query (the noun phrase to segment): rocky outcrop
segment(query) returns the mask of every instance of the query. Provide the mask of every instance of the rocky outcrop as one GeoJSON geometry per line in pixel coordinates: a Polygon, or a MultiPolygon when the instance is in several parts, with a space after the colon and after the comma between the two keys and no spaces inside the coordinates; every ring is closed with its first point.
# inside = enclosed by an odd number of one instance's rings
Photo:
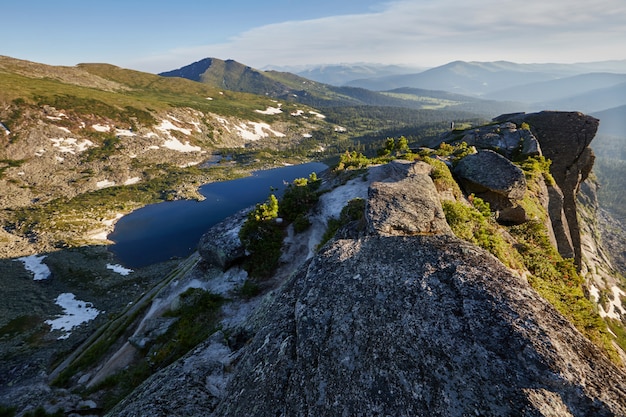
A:
{"type": "Polygon", "coordinates": [[[430,235],[444,233],[452,233],[446,221],[445,216],[438,198],[438,193],[429,175],[431,168],[427,163],[419,162],[411,169],[412,173],[405,178],[397,181],[375,182],[369,187],[369,195],[367,209],[367,219],[370,231],[383,235],[430,235]]]}
{"type": "Polygon", "coordinates": [[[465,130],[460,132],[456,130],[437,138],[430,139],[424,143],[425,146],[436,147],[443,142],[449,143],[458,142],[464,142],[471,146],[481,149],[489,149],[501,153],[509,159],[518,154],[525,156],[541,155],[541,148],[537,139],[530,130],[524,128],[520,125],[506,120],[508,115],[504,115],[494,120],[501,123],[496,123],[478,128],[465,130]]]}
{"type": "Polygon", "coordinates": [[[595,157],[592,150],[589,146],[597,131],[599,124],[599,119],[577,112],[544,111],[539,113],[507,115],[501,116],[493,120],[501,122],[506,120],[519,125],[527,123],[540,144],[544,156],[552,161],[551,172],[557,184],[563,193],[563,210],[567,223],[565,234],[557,234],[559,248],[567,246],[567,239],[571,240],[575,261],[580,268],[581,262],[581,241],[576,209],[576,196],[580,188],[581,183],[586,179],[591,171],[595,157]]]}
{"type": "MultiPolygon", "coordinates": [[[[601,352],[531,288],[526,280],[509,270],[489,253],[455,237],[438,221],[441,208],[438,195],[428,176],[429,166],[399,162],[372,169],[365,213],[368,227],[358,235],[343,232],[302,265],[274,292],[269,294],[256,312],[239,326],[219,332],[181,360],[150,378],[110,413],[115,416],[167,416],[304,415],[327,416],[345,415],[512,416],[603,416],[626,415],[626,374],[611,363],[601,352]]],[[[353,194],[338,187],[334,196],[353,194]]]]}
{"type": "Polygon", "coordinates": [[[540,415],[609,416],[626,414],[626,377],[601,356],[599,352],[521,279],[514,276],[488,254],[452,237],[440,236],[388,237],[376,236],[334,242],[297,273],[255,318],[255,325],[244,332],[250,339],[242,350],[232,378],[215,409],[203,415],[308,415],[325,416],[348,415],[418,415],[441,416],[484,415],[501,416],[540,415]]]}
{"type": "Polygon", "coordinates": [[[225,270],[245,255],[245,250],[238,236],[239,231],[249,212],[249,209],[245,209],[229,217],[213,227],[206,233],[201,238],[198,244],[198,251],[204,262],[212,266],[225,270]]]}
{"type": "Polygon", "coordinates": [[[524,197],[527,190],[526,180],[523,171],[508,159],[491,150],[482,150],[462,158],[454,169],[454,173],[457,177],[460,184],[468,194],[474,194],[489,203],[492,210],[497,213],[497,217],[500,222],[517,224],[527,221],[527,217],[523,208],[516,203],[524,197]]]}

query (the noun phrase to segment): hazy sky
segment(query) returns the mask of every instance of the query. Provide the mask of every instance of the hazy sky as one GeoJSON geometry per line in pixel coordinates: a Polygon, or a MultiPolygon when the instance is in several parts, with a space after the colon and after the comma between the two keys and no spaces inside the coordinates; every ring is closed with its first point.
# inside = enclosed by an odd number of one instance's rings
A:
{"type": "Polygon", "coordinates": [[[423,67],[432,67],[456,60],[475,61],[506,60],[521,63],[561,62],[566,63],[626,59],[626,0],[400,0],[392,1],[370,0],[155,0],[148,1],[116,0],[95,1],[83,0],[20,0],[5,2],[0,9],[0,54],[53,65],[73,65],[83,62],[104,62],[149,72],[159,72],[174,69],[208,57],[231,59],[255,67],[365,62],[404,64],[423,67]]]}

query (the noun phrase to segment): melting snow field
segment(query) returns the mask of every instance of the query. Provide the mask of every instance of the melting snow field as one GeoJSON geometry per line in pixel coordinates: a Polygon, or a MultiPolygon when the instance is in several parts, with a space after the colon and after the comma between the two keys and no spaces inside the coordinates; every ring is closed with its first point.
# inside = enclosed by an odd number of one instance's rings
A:
{"type": "Polygon", "coordinates": [[[47,265],[42,262],[47,257],[44,255],[39,256],[35,255],[31,255],[29,256],[23,257],[15,259],[15,261],[23,262],[26,270],[32,272],[34,275],[34,281],[45,280],[49,278],[51,274],[51,272],[47,265]]]}
{"type": "Polygon", "coordinates": [[[182,152],[199,152],[202,150],[201,147],[197,146],[190,145],[188,141],[184,143],[184,144],[174,137],[170,139],[165,141],[163,145],[166,148],[177,151],[182,152]]]}
{"type": "Polygon", "coordinates": [[[94,143],[92,141],[84,139],[81,143],[74,138],[52,138],[49,140],[53,142],[53,146],[59,148],[59,152],[74,154],[83,152],[89,148],[94,146],[94,143]]]}
{"type": "Polygon", "coordinates": [[[94,308],[92,304],[76,299],[74,294],[70,293],[62,293],[57,298],[55,303],[63,308],[63,314],[55,319],[45,321],[45,323],[51,326],[51,331],[59,330],[64,333],[57,339],[67,339],[71,334],[71,330],[82,324],[92,320],[101,312],[94,308]]]}
{"type": "Polygon", "coordinates": [[[105,188],[113,186],[115,186],[115,181],[103,180],[102,181],[98,181],[96,184],[97,188],[105,188]]]}
{"type": "Polygon", "coordinates": [[[255,112],[266,115],[273,115],[282,113],[281,106],[279,103],[278,108],[274,107],[270,107],[268,106],[266,110],[255,110],[255,112]]]}
{"type": "Polygon", "coordinates": [[[622,305],[621,298],[622,296],[626,296],[626,293],[617,286],[613,286],[611,290],[613,294],[613,299],[609,301],[608,310],[605,311],[603,305],[599,303],[600,299],[600,294],[599,289],[595,286],[591,284],[590,293],[595,300],[598,305],[599,309],[599,313],[601,317],[607,317],[618,320],[621,320],[621,316],[626,313],[626,308],[622,305]]]}
{"type": "Polygon", "coordinates": [[[118,264],[108,264],[107,263],[106,268],[112,270],[117,273],[121,275],[126,276],[133,272],[133,270],[132,269],[128,269],[118,264]]]}
{"type": "Polygon", "coordinates": [[[285,137],[286,135],[280,132],[272,130],[270,125],[265,123],[251,122],[247,122],[247,125],[244,123],[234,127],[239,131],[240,136],[244,139],[249,140],[258,140],[262,138],[268,137],[270,135],[265,131],[268,131],[277,137],[285,137]],[[253,131],[249,131],[250,127],[251,127],[253,131]]]}

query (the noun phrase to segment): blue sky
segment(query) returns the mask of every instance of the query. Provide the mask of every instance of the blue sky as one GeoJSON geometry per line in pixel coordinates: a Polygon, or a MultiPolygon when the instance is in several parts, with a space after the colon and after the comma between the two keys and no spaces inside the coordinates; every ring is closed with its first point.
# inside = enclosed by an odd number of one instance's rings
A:
{"type": "Polygon", "coordinates": [[[53,1],[21,0],[8,2],[0,8],[0,54],[53,65],[73,65],[83,62],[104,62],[149,72],[159,72],[177,68],[207,57],[235,60],[254,67],[366,62],[402,64],[421,67],[432,67],[456,60],[477,61],[505,60],[522,63],[560,62],[565,63],[626,59],[626,0],[479,0],[274,0],[207,0],[147,1],[117,0],[97,1],[59,0],[53,1]]]}

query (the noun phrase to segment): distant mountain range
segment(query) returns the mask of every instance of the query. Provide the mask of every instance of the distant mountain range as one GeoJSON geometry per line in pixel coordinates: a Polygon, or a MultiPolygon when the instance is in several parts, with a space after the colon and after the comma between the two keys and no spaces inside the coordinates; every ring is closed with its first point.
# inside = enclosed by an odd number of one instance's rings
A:
{"type": "Polygon", "coordinates": [[[484,116],[493,116],[504,112],[552,110],[574,110],[591,113],[617,108],[614,112],[605,112],[611,125],[613,117],[626,119],[623,106],[626,102],[626,60],[573,64],[519,64],[505,61],[491,62],[471,62],[457,61],[426,70],[408,73],[412,68],[389,65],[330,65],[296,69],[296,73],[273,70],[261,71],[230,60],[224,61],[214,58],[207,58],[189,65],[160,75],[186,78],[221,88],[264,95],[314,106],[328,107],[361,105],[399,107],[419,109],[452,109],[472,112],[484,116]]]}
{"type": "MultiPolygon", "coordinates": [[[[447,92],[442,89],[436,90],[425,88],[396,89],[387,91],[380,91],[348,85],[339,86],[318,82],[293,73],[272,70],[262,71],[231,60],[224,61],[216,58],[207,58],[180,68],[158,74],[167,77],[180,77],[208,84],[213,87],[268,96],[283,100],[321,107],[370,106],[396,107],[416,109],[452,109],[456,111],[467,111],[483,116],[492,117],[503,112],[526,111],[527,107],[520,103],[502,102],[447,92]]],[[[353,67],[335,66],[308,70],[313,74],[325,73],[328,78],[343,77],[350,74],[375,71],[376,66],[362,66],[357,69],[353,67]]],[[[400,67],[385,66],[378,68],[384,73],[400,71],[400,67]]]]}

